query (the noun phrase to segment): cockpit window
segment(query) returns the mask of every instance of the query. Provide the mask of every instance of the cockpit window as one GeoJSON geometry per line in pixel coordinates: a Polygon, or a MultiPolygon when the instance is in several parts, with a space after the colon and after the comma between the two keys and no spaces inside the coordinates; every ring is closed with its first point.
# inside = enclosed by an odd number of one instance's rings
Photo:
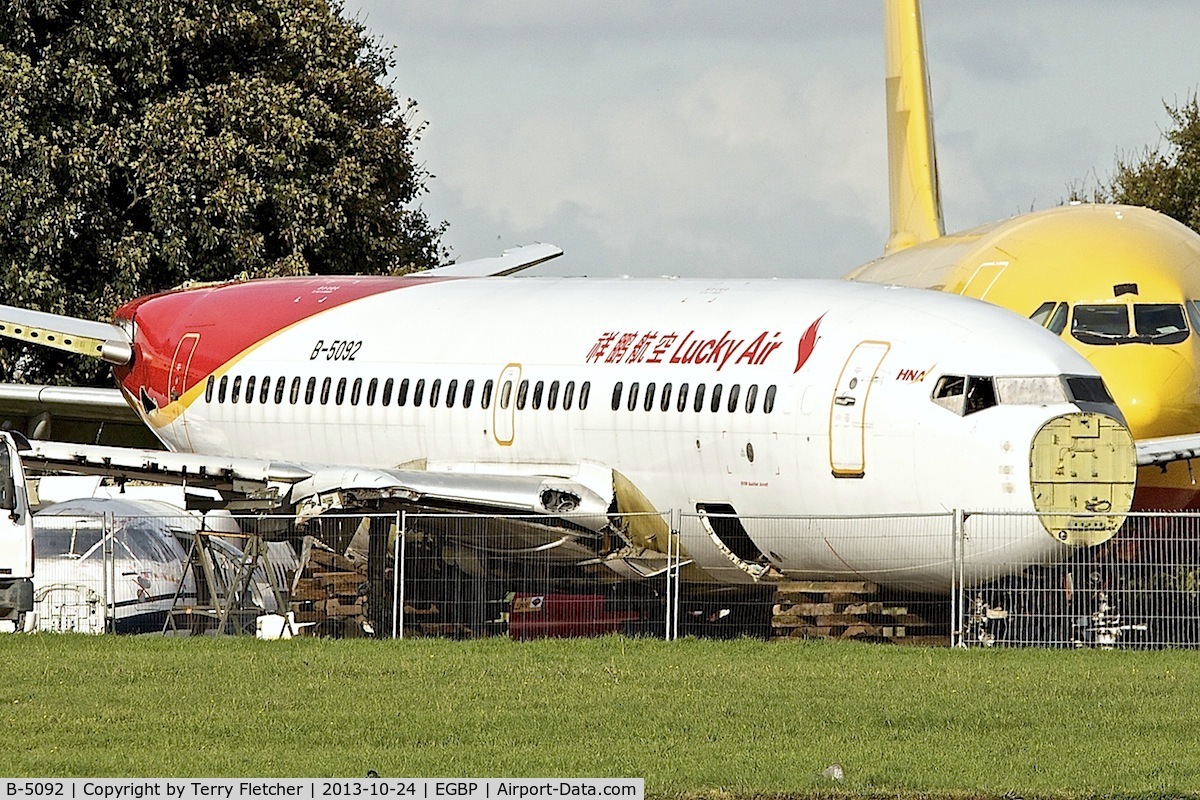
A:
{"type": "Polygon", "coordinates": [[[1051,300],[1040,305],[1030,316],[1031,320],[1040,326],[1044,327],[1048,321],[1057,304],[1051,300]]]}
{"type": "Polygon", "coordinates": [[[1074,337],[1085,344],[1106,345],[1129,340],[1129,322],[1127,305],[1075,305],[1071,325],[1071,332],[1074,337]]]}
{"type": "Polygon", "coordinates": [[[1160,344],[1174,344],[1186,340],[1188,333],[1183,306],[1173,304],[1134,304],[1133,309],[1135,330],[1140,340],[1147,340],[1151,343],[1160,344]]]}
{"type": "Polygon", "coordinates": [[[1011,405],[1053,405],[1068,402],[1067,392],[1059,376],[1037,376],[1035,377],[996,377],[995,384],[1000,403],[1011,405]]]}
{"type": "Polygon", "coordinates": [[[1067,376],[1066,381],[1073,400],[1081,402],[1113,404],[1114,402],[1103,381],[1099,376],[1067,376]]]}
{"type": "Polygon", "coordinates": [[[1057,335],[1061,334],[1065,327],[1068,316],[1068,308],[1067,303],[1051,301],[1047,301],[1041,305],[1031,314],[1030,319],[1040,326],[1047,328],[1057,335]]]}
{"type": "Polygon", "coordinates": [[[1099,376],[1064,376],[1060,375],[1005,377],[958,376],[946,375],[938,380],[931,397],[933,402],[963,417],[999,405],[1049,406],[1070,403],[1091,403],[1112,405],[1114,401],[1099,376]]]}
{"type": "Polygon", "coordinates": [[[1174,344],[1184,341],[1189,336],[1184,307],[1178,304],[1136,304],[1132,306],[1133,326],[1131,330],[1128,306],[1116,304],[1078,305],[1074,307],[1071,326],[1072,335],[1082,343],[1097,345],[1112,345],[1133,343],[1156,344],[1174,344]]]}
{"type": "Polygon", "coordinates": [[[957,414],[965,416],[997,405],[996,393],[993,379],[989,377],[947,375],[938,380],[931,399],[937,404],[957,414]]]}
{"type": "Polygon", "coordinates": [[[993,379],[989,377],[977,377],[973,376],[968,378],[967,385],[965,414],[971,414],[997,405],[997,399],[993,379]]]}
{"type": "Polygon", "coordinates": [[[965,377],[948,375],[940,378],[935,386],[932,396],[933,402],[961,416],[963,407],[963,397],[965,389],[965,377]]]}

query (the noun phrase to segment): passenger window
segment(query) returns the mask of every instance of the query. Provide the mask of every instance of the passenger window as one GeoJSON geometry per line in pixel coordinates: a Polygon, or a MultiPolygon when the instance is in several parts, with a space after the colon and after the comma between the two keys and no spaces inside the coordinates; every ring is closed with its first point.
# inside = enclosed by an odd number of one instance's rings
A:
{"type": "Polygon", "coordinates": [[[316,388],[316,377],[310,377],[307,382],[305,396],[305,403],[311,405],[314,400],[316,388]]]}
{"type": "Polygon", "coordinates": [[[464,388],[462,402],[463,408],[470,408],[472,402],[474,387],[475,383],[473,379],[468,379],[464,385],[464,388]]]}
{"type": "Polygon", "coordinates": [[[644,411],[648,412],[652,410],[654,406],[655,392],[656,387],[654,382],[647,383],[646,391],[643,402],[643,407],[644,411]]]}
{"type": "Polygon", "coordinates": [[[668,382],[663,385],[660,401],[660,410],[666,412],[670,410],[672,389],[672,384],[668,382]]]}
{"type": "Polygon", "coordinates": [[[456,399],[458,382],[457,379],[453,379],[448,382],[445,404],[447,408],[453,408],[455,399],[456,399]]]}
{"type": "Polygon", "coordinates": [[[738,401],[740,393],[740,385],[734,384],[730,389],[727,402],[727,411],[732,413],[738,410],[738,401]]]}
{"type": "Polygon", "coordinates": [[[694,413],[702,411],[704,406],[705,384],[701,383],[696,386],[694,397],[693,406],[694,413]]]}
{"type": "Polygon", "coordinates": [[[248,403],[253,403],[255,395],[256,377],[252,375],[247,378],[245,386],[246,386],[246,390],[245,401],[248,403]]]}
{"type": "Polygon", "coordinates": [[[710,410],[715,413],[720,409],[721,403],[722,390],[723,388],[721,384],[717,384],[713,386],[710,405],[710,410]]]}
{"type": "Polygon", "coordinates": [[[748,387],[745,404],[745,410],[747,414],[754,413],[756,402],[758,389],[757,385],[752,385],[748,387]]]}
{"type": "Polygon", "coordinates": [[[548,410],[554,410],[556,409],[560,383],[556,380],[550,384],[546,400],[546,405],[548,410]]]}
{"type": "Polygon", "coordinates": [[[215,377],[211,375],[207,379],[204,397],[206,403],[211,403],[213,398],[215,383],[215,377]]]}
{"type": "Polygon", "coordinates": [[[763,411],[766,415],[772,413],[775,403],[777,385],[770,385],[765,392],[763,407],[763,411]]]}
{"type": "Polygon", "coordinates": [[[636,409],[639,390],[639,382],[634,381],[630,385],[630,389],[627,404],[627,410],[632,411],[636,409]]]}
{"type": "Polygon", "coordinates": [[[428,406],[432,408],[437,406],[439,400],[442,381],[439,379],[434,379],[430,386],[428,406]]]}
{"type": "Polygon", "coordinates": [[[372,378],[368,384],[366,398],[366,404],[369,406],[374,406],[378,388],[378,379],[372,378]]]}
{"type": "Polygon", "coordinates": [[[578,410],[586,410],[590,395],[590,381],[584,381],[580,387],[578,402],[578,410]]]}
{"type": "Polygon", "coordinates": [[[574,381],[569,381],[564,388],[563,402],[562,407],[565,410],[571,410],[575,386],[574,381]]]}
{"type": "Polygon", "coordinates": [[[516,408],[519,410],[524,410],[528,398],[529,382],[526,378],[526,380],[522,380],[518,386],[516,404],[516,408]]]}
{"type": "Polygon", "coordinates": [[[511,402],[512,384],[512,380],[506,380],[501,388],[500,401],[499,405],[502,410],[507,410],[511,402]]]}
{"type": "Polygon", "coordinates": [[[282,403],[287,387],[287,379],[281,375],[277,380],[274,395],[274,401],[277,405],[282,403]]]}
{"type": "Polygon", "coordinates": [[[421,407],[424,395],[425,383],[425,379],[418,379],[415,384],[413,390],[412,401],[413,407],[421,407]]]}
{"type": "Polygon", "coordinates": [[[350,400],[350,404],[355,406],[359,405],[362,393],[362,378],[356,378],[352,384],[350,400]]]}
{"type": "Polygon", "coordinates": [[[231,403],[238,403],[242,381],[241,375],[234,378],[232,385],[231,398],[231,403]]]}
{"type": "Polygon", "coordinates": [[[298,376],[293,378],[291,385],[289,400],[292,405],[294,405],[298,402],[301,383],[301,380],[298,376]]]}
{"type": "Polygon", "coordinates": [[[271,380],[269,376],[265,376],[262,380],[260,387],[259,398],[259,403],[265,405],[269,400],[271,392],[271,380]]]}
{"type": "Polygon", "coordinates": [[[406,406],[410,382],[409,379],[406,378],[401,380],[397,390],[396,402],[397,406],[406,406]]]}
{"type": "Polygon", "coordinates": [[[347,379],[344,377],[339,379],[335,396],[335,404],[340,406],[344,403],[347,385],[347,379]]]}
{"type": "Polygon", "coordinates": [[[394,380],[390,378],[385,380],[382,393],[380,399],[380,404],[387,407],[390,403],[394,387],[394,380]]]}
{"type": "Polygon", "coordinates": [[[535,384],[532,399],[532,408],[535,410],[540,410],[544,387],[544,382],[540,380],[535,384]]]}
{"type": "Polygon", "coordinates": [[[618,411],[620,408],[623,391],[623,382],[618,381],[614,386],[611,405],[613,411],[618,411]]]}
{"type": "Polygon", "coordinates": [[[332,379],[329,377],[325,377],[322,383],[321,391],[319,401],[321,405],[327,405],[329,400],[330,393],[332,385],[332,379]]]}
{"type": "Polygon", "coordinates": [[[687,382],[680,384],[676,407],[678,412],[683,412],[686,410],[689,390],[689,386],[687,382]]]}
{"type": "Polygon", "coordinates": [[[494,380],[488,379],[485,383],[482,390],[481,408],[485,410],[489,408],[491,402],[494,380]]]}

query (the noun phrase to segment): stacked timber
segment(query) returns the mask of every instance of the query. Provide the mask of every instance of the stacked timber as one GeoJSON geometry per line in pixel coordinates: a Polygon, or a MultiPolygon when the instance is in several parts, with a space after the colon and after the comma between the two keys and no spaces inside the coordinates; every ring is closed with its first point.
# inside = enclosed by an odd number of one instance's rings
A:
{"type": "Polygon", "coordinates": [[[333,550],[314,537],[304,536],[298,567],[292,586],[290,606],[297,622],[315,623],[313,632],[319,635],[342,637],[362,636],[366,620],[365,600],[367,588],[366,564],[362,561],[355,561],[333,550]]]}
{"type": "Polygon", "coordinates": [[[946,645],[945,626],[918,613],[911,613],[909,606],[883,596],[876,584],[864,581],[786,581],[778,584],[772,619],[773,640],[803,639],[853,639],[867,641],[939,645],[946,645]]]}

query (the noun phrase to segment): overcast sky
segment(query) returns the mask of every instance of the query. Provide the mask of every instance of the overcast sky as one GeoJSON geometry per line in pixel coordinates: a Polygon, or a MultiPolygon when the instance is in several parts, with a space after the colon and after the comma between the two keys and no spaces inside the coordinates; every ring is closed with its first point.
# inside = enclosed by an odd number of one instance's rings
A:
{"type": "MultiPolygon", "coordinates": [[[[433,176],[422,204],[430,217],[450,223],[445,241],[459,260],[496,255],[505,248],[534,241],[557,243],[567,254],[539,269],[540,274],[835,277],[880,254],[888,233],[881,0],[697,1],[567,0],[346,0],[346,10],[395,51],[394,88],[401,97],[414,99],[427,126],[416,154],[433,176]]],[[[923,7],[946,226],[952,231],[1058,203],[1083,179],[1109,176],[1116,158],[1158,143],[1168,120],[1161,104],[1187,98],[1200,84],[1200,4],[1192,0],[1049,0],[972,2],[927,0],[923,7]]]]}

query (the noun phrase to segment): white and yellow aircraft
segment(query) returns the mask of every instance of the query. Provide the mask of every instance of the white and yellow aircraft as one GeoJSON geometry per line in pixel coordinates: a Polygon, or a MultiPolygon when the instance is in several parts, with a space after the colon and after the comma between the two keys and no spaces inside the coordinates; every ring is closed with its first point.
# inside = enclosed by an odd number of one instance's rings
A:
{"type": "MultiPolygon", "coordinates": [[[[454,546],[498,557],[530,557],[636,577],[661,573],[665,551],[680,547],[697,573],[717,581],[749,583],[769,577],[861,577],[895,586],[944,591],[951,581],[945,536],[887,514],[941,514],[954,509],[1014,511],[1014,527],[998,539],[971,519],[963,579],[969,582],[1062,557],[1072,543],[1102,542],[1119,527],[1133,500],[1134,444],[1096,368],[1055,335],[1003,309],[951,294],[844,281],[596,280],[506,277],[561,251],[542,245],[413,277],[330,277],[266,280],[176,291],[132,301],[101,323],[0,306],[0,334],[108,360],[125,400],[172,453],[36,441],[27,461],[77,471],[175,480],[270,498],[281,509],[308,516],[335,507],[528,513],[533,520],[505,528],[506,540],[459,534],[454,546]],[[638,515],[677,509],[705,520],[678,533],[638,515]],[[871,542],[863,539],[844,515],[879,515],[871,542]]],[[[893,229],[888,255],[857,275],[938,287],[971,286],[990,298],[1040,253],[1085,258],[1070,242],[1021,249],[1043,223],[1088,236],[1082,221],[1058,227],[1055,216],[1169,223],[1135,208],[1060,209],[993,227],[1008,236],[999,250],[986,229],[954,237],[942,236],[923,70],[897,67],[888,92],[897,120],[925,131],[893,134],[893,229]]],[[[1064,313],[1077,338],[1098,327],[1089,305],[1124,312],[1138,337],[1143,316],[1161,321],[1140,349],[1165,353],[1181,330],[1193,342],[1184,298],[1132,302],[1127,287],[1083,302],[1072,284],[1027,283],[1042,292],[1033,305],[1055,329],[1064,313]]],[[[916,7],[888,4],[891,63],[920,57],[916,7]]],[[[1136,464],[1186,457],[1199,442],[1176,438],[1139,444],[1136,464]]],[[[1144,252],[1133,233],[1127,243],[1108,243],[1105,252],[1144,252]]],[[[1159,289],[1147,278],[1135,277],[1137,298],[1159,289]]],[[[68,395],[48,391],[46,401],[72,406],[68,395]]],[[[1116,354],[1127,346],[1093,344],[1116,354]]]]}
{"type": "Polygon", "coordinates": [[[1072,204],[1018,216],[955,234],[944,233],[920,14],[917,0],[886,0],[887,112],[891,233],[883,257],[855,269],[847,277],[856,280],[928,288],[982,299],[1025,315],[1064,340],[1099,370],[1142,449],[1134,507],[1142,510],[1200,508],[1200,491],[1189,458],[1197,452],[1200,411],[1200,234],[1150,209],[1121,205],[1072,204]]]}

